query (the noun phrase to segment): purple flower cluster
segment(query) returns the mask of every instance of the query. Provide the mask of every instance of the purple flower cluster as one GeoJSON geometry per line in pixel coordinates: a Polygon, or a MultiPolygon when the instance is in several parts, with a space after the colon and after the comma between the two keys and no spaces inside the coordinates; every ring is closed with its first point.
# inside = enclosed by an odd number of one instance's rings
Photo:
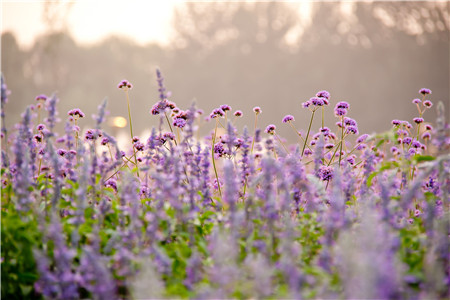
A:
{"type": "MultiPolygon", "coordinates": [[[[383,134],[359,134],[357,122],[348,116],[348,102],[337,102],[334,112],[338,118],[337,127],[313,126],[299,134],[298,144],[285,146],[273,123],[267,126],[263,136],[256,123],[254,130],[235,128],[231,107],[224,104],[214,109],[209,118],[217,118],[215,124],[207,123],[195,107],[183,110],[167,99],[161,72],[156,70],[160,99],[151,110],[152,115],[162,115],[160,126],[152,129],[148,137],[133,136],[128,148],[121,149],[115,139],[101,128],[106,104],[100,105],[95,129],[87,129],[81,139],[70,118],[85,123],[81,109],[70,110],[63,135],[56,132],[57,114],[55,96],[45,108],[51,117],[41,124],[29,108],[2,148],[2,268],[9,278],[28,278],[13,289],[2,283],[2,292],[10,298],[38,297],[64,299],[193,298],[372,298],[376,299],[419,298],[426,294],[448,299],[447,281],[448,234],[446,230],[449,202],[450,160],[447,154],[449,127],[440,111],[435,128],[427,123],[423,115],[428,100],[413,103],[422,109],[413,121],[392,120],[392,130],[383,134]],[[201,137],[194,123],[209,127],[211,134],[201,137]],[[439,274],[439,279],[427,280],[429,274],[439,274]],[[23,261],[34,267],[28,269],[23,261]]],[[[311,111],[311,125],[316,109],[327,110],[331,94],[321,90],[305,104],[311,111]]],[[[286,115],[280,122],[289,123],[295,121],[293,115],[286,115]]],[[[120,88],[129,89],[128,82],[122,82],[120,88]]],[[[253,110],[257,116],[262,110],[256,106],[253,110]]],[[[238,109],[233,115],[243,116],[238,109]]]]}

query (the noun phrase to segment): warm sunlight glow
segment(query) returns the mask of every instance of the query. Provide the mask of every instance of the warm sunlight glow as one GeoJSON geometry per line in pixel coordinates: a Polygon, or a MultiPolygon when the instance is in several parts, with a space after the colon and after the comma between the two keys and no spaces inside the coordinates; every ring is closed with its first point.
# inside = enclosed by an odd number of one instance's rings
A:
{"type": "MultiPolygon", "coordinates": [[[[64,24],[77,42],[88,44],[97,42],[112,34],[123,36],[142,44],[153,42],[165,44],[169,42],[171,20],[173,8],[180,2],[175,0],[155,1],[145,1],[133,0],[125,1],[108,0],[90,1],[80,0],[78,1],[63,1],[59,5],[61,10],[65,9],[64,5],[70,7],[64,24]]],[[[43,17],[45,1],[27,2],[2,1],[2,32],[13,31],[16,35],[20,44],[24,46],[30,46],[36,37],[46,31],[46,24],[43,17]]]]}
{"type": "Polygon", "coordinates": [[[123,128],[127,125],[127,121],[124,117],[118,116],[111,119],[111,123],[113,127],[122,128],[123,128]]]}

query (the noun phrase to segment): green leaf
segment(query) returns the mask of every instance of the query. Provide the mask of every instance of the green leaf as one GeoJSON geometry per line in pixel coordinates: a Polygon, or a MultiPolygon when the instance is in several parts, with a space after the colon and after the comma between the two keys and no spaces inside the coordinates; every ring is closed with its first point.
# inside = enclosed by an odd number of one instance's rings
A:
{"type": "Polygon", "coordinates": [[[425,161],[432,161],[436,159],[435,157],[428,155],[420,155],[418,154],[414,156],[413,159],[414,162],[419,163],[425,161]]]}

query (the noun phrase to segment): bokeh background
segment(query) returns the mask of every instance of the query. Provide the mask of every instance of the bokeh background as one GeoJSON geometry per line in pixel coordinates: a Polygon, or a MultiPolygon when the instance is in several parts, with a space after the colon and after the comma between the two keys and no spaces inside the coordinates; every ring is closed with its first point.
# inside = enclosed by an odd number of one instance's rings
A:
{"type": "MultiPolygon", "coordinates": [[[[125,94],[116,88],[120,80],[127,79],[135,86],[130,92],[134,131],[143,135],[158,123],[158,118],[151,116],[148,111],[158,98],[155,68],[160,67],[172,100],[182,109],[188,108],[193,101],[207,114],[222,103],[244,111],[244,118],[236,122],[238,127],[253,126],[253,106],[260,106],[263,112],[258,122],[262,128],[271,123],[277,125],[279,134],[290,140],[296,139],[292,130],[280,122],[285,114],[294,114],[297,128],[306,129],[310,115],[300,104],[324,89],[331,93],[331,104],[326,113],[326,125],[334,127],[333,107],[337,101],[347,101],[351,104],[350,115],[358,121],[360,132],[379,132],[389,129],[392,118],[412,120],[417,111],[411,100],[419,97],[418,90],[425,87],[432,90],[431,101],[444,101],[449,108],[449,42],[450,14],[449,1],[335,2],[314,1],[292,2],[193,2],[171,1],[79,1],[26,2],[2,1],[1,70],[12,93],[5,110],[7,127],[16,123],[26,106],[33,103],[36,95],[57,93],[60,99],[59,106],[61,114],[77,106],[90,117],[107,96],[109,116],[127,116],[125,94]]],[[[435,121],[434,107],[424,115],[426,120],[435,121]]],[[[81,123],[86,129],[93,125],[89,117],[81,123]]]]}

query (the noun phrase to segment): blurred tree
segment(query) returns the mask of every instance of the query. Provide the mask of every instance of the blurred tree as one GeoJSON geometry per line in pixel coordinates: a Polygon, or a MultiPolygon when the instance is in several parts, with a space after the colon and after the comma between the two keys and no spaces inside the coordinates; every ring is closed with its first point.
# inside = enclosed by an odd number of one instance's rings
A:
{"type": "MultiPolygon", "coordinates": [[[[47,13],[49,32],[39,38],[30,50],[20,50],[12,34],[2,34],[2,70],[12,94],[7,108],[10,120],[17,122],[19,113],[40,93],[50,94],[56,90],[62,100],[59,105],[62,111],[78,106],[88,115],[95,112],[97,106],[106,95],[110,99],[108,108],[113,116],[124,112],[123,94],[115,87],[120,80],[126,78],[136,86],[131,93],[133,118],[137,132],[149,128],[158,121],[148,116],[148,111],[157,98],[155,66],[161,67],[167,88],[173,91],[173,100],[186,109],[194,99],[201,108],[207,111],[220,104],[226,103],[243,110],[245,116],[237,125],[252,124],[252,106],[262,105],[261,125],[277,122],[287,113],[294,114],[300,128],[306,127],[307,111],[300,109],[300,104],[320,89],[329,89],[334,101],[347,100],[352,103],[352,114],[360,120],[360,131],[380,130],[379,123],[388,127],[391,118],[408,118],[416,113],[409,103],[421,87],[433,89],[433,96],[445,100],[449,98],[449,40],[449,2],[344,2],[340,3],[312,2],[309,8],[298,3],[276,2],[185,2],[175,11],[173,23],[176,33],[170,46],[164,48],[155,44],[139,46],[124,38],[110,37],[91,46],[77,45],[62,23],[71,9],[60,7],[61,14],[53,14],[59,6],[49,7],[47,13]],[[52,20],[52,15],[63,20],[52,20]],[[386,112],[381,116],[373,112],[386,112]]],[[[289,128],[280,126],[279,131],[283,135],[295,138],[289,128]]],[[[332,109],[328,109],[327,116],[333,126],[332,109]]]]}

